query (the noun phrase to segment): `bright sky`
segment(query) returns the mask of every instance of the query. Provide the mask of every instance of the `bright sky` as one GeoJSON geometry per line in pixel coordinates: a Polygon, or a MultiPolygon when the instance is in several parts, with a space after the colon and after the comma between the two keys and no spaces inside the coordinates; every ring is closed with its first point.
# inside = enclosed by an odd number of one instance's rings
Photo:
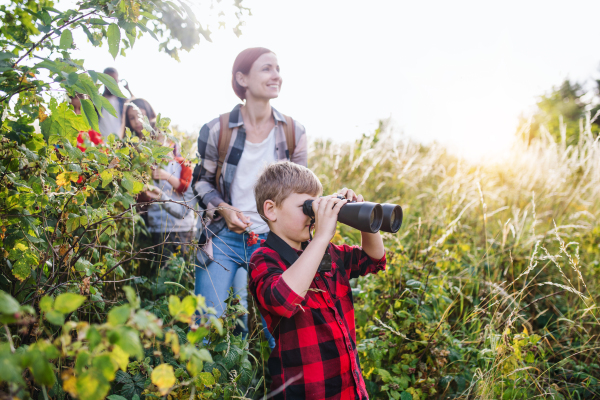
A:
{"type": "Polygon", "coordinates": [[[253,10],[239,39],[229,28],[220,31],[213,27],[213,43],[203,42],[190,53],[181,54],[180,64],[157,50],[157,42],[150,38],[139,40],[125,58],[119,56],[113,61],[106,46],[94,49],[83,35],[74,38],[81,51],[77,56],[86,59],[85,67],[99,71],[108,66],[117,67],[121,78],[127,79],[135,96],[147,99],[157,111],[170,118],[184,130],[196,133],[203,124],[232,108],[238,101],[231,88],[231,67],[236,56],[244,48],[258,46],[270,48],[278,55],[284,81],[280,97],[272,102],[276,108],[303,123],[312,138],[328,138],[344,141],[372,131],[379,119],[391,117],[400,130],[410,137],[426,143],[434,140],[446,144],[467,157],[492,154],[507,147],[513,135],[520,113],[531,108],[537,97],[565,79],[586,80],[595,76],[600,64],[598,18],[600,14],[600,1],[507,0],[500,2],[466,1],[431,1],[245,0],[244,4],[253,10]]]}

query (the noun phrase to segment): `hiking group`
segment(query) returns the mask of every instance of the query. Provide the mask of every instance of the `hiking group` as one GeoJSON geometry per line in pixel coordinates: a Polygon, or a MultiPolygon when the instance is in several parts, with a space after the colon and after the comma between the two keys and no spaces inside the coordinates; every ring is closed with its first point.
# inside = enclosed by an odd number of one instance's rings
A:
{"type": "MultiPolygon", "coordinates": [[[[348,201],[363,202],[362,196],[347,188],[323,197],[321,182],[307,166],[308,151],[306,130],[302,124],[272,107],[270,101],[279,96],[282,82],[277,56],[266,48],[250,48],[241,52],[233,63],[231,87],[243,103],[202,126],[198,139],[198,163],[193,170],[182,157],[178,144],[169,141],[153,128],[156,113],[146,100],[134,98],[124,100],[112,95],[107,88],[104,94],[117,111],[116,117],[106,112],[100,120],[100,132],[81,133],[77,141],[81,148],[97,144],[111,133],[123,138],[127,128],[132,134],[141,136],[144,129],[151,128],[154,138],[174,148],[167,166],[153,170],[154,183],[138,196],[139,208],[155,246],[155,261],[146,275],[152,277],[173,253],[195,249],[195,293],[204,296],[207,304],[215,309],[219,315],[225,311],[225,302],[231,287],[246,309],[249,288],[260,312],[265,336],[271,349],[268,365],[272,379],[271,396],[276,399],[314,398],[319,399],[368,399],[357,352],[353,302],[349,279],[384,270],[387,263],[381,234],[362,232],[362,246],[333,245],[331,241],[335,233],[338,211],[348,201]],[[303,203],[313,199],[314,220],[303,213],[303,203]],[[321,268],[327,254],[327,268],[321,268]]],[[[248,335],[247,317],[240,323],[240,334],[248,335]]],[[[110,68],[104,71],[119,82],[117,70],[110,68]]],[[[78,98],[72,100],[76,113],[78,98]]]]}

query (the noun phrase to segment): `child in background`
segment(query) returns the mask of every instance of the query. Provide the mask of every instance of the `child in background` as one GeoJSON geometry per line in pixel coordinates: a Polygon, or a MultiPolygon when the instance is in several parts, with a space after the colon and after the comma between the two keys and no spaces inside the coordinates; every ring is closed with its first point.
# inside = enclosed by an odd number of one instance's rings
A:
{"type": "MultiPolygon", "coordinates": [[[[186,254],[190,244],[193,240],[196,232],[195,215],[191,209],[186,209],[182,216],[175,216],[165,210],[160,202],[149,204],[142,212],[147,211],[145,220],[149,231],[151,232],[153,245],[159,245],[154,248],[154,261],[150,270],[143,272],[148,276],[156,275],[158,268],[163,266],[168,259],[180,249],[182,254],[186,254]]],[[[159,199],[163,196],[171,200],[179,202],[184,201],[184,193],[189,190],[192,176],[192,169],[180,155],[178,144],[170,142],[165,145],[172,147],[171,159],[165,168],[157,168],[153,170],[152,175],[155,183],[153,189],[143,192],[138,198],[138,202],[146,202],[159,199]]],[[[143,137],[143,118],[147,117],[152,126],[157,116],[151,105],[145,99],[134,99],[125,105],[125,127],[129,128],[137,137],[143,137]]],[[[160,132],[156,131],[156,139],[160,142],[166,139],[160,132]]]]}
{"type": "Polygon", "coordinates": [[[276,343],[268,361],[272,382],[271,389],[275,399],[367,399],[368,395],[362,375],[357,351],[353,302],[349,279],[384,270],[386,265],[385,252],[381,235],[362,232],[362,246],[335,245],[330,242],[335,233],[339,210],[348,200],[362,202],[364,198],[347,189],[340,191],[344,201],[335,195],[320,197],[323,188],[317,177],[307,168],[287,161],[270,164],[259,177],[254,190],[258,212],[270,227],[270,233],[259,249],[251,256],[249,289],[256,300],[276,343]],[[310,240],[311,219],[302,212],[305,200],[312,200],[316,218],[315,236],[310,240]],[[324,257],[327,252],[331,258],[324,257]]]}

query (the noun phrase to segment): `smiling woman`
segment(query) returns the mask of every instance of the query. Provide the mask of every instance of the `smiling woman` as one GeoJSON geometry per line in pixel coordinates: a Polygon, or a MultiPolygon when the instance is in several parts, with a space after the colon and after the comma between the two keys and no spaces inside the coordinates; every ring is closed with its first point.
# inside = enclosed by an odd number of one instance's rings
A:
{"type": "MultiPolygon", "coordinates": [[[[198,252],[195,293],[205,296],[208,304],[215,307],[218,313],[223,312],[223,302],[230,287],[241,296],[243,305],[247,307],[247,269],[250,256],[259,247],[255,238],[265,239],[269,229],[257,212],[253,189],[258,176],[265,165],[278,160],[288,160],[306,166],[307,162],[307,143],[304,126],[271,107],[270,101],[278,97],[282,83],[279,64],[276,54],[265,48],[250,48],[241,52],[235,60],[232,71],[232,86],[235,93],[244,103],[202,127],[198,141],[198,148],[201,161],[194,173],[193,189],[208,210],[218,210],[209,226],[204,228],[204,237],[207,241],[204,250],[213,256],[207,259],[204,252],[198,252]]],[[[265,330],[272,348],[275,343],[265,330]]]]}

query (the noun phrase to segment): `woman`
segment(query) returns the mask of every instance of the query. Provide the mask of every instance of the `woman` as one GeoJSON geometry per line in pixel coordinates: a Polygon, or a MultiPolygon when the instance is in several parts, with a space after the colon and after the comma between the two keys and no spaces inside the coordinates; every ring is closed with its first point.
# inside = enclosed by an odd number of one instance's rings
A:
{"type": "MultiPolygon", "coordinates": [[[[205,296],[208,305],[214,307],[219,315],[225,311],[225,302],[230,288],[241,297],[243,305],[247,308],[247,266],[251,255],[259,246],[257,239],[265,240],[269,229],[257,213],[253,190],[257,177],[264,165],[279,160],[288,159],[299,164],[307,166],[307,143],[305,129],[302,125],[274,109],[270,104],[270,100],[278,97],[282,83],[277,56],[266,48],[250,48],[241,52],[235,60],[232,71],[232,86],[235,93],[245,104],[235,106],[231,112],[213,120],[202,127],[198,141],[198,151],[201,162],[194,171],[193,193],[188,199],[196,198],[212,219],[209,223],[199,218],[198,225],[201,243],[206,239],[206,244],[197,254],[195,293],[205,296]],[[223,159],[220,163],[219,139],[226,141],[221,144],[223,159]]],[[[165,207],[182,211],[186,207],[164,202],[165,207]]],[[[272,337],[267,334],[270,345],[275,346],[272,337]]]]}
{"type": "MultiPolygon", "coordinates": [[[[180,245],[182,253],[186,253],[189,245],[195,237],[195,214],[189,209],[181,216],[176,217],[168,212],[158,203],[151,203],[145,208],[147,229],[151,232],[153,245],[159,245],[152,250],[155,254],[153,265],[150,270],[144,272],[149,276],[155,275],[159,266],[163,265],[176,252],[180,245]]],[[[152,175],[156,189],[175,201],[184,201],[184,193],[188,190],[192,176],[192,171],[183,158],[179,156],[179,150],[176,144],[171,142],[169,146],[174,147],[167,167],[154,169],[152,175]]],[[[135,99],[125,105],[125,126],[139,137],[143,137],[143,122],[145,116],[153,125],[156,115],[150,104],[145,99],[135,99]]],[[[138,196],[138,202],[146,202],[156,198],[156,194],[151,191],[147,191],[138,196]]],[[[156,139],[162,141],[165,137],[159,132],[155,132],[156,139]]]]}

